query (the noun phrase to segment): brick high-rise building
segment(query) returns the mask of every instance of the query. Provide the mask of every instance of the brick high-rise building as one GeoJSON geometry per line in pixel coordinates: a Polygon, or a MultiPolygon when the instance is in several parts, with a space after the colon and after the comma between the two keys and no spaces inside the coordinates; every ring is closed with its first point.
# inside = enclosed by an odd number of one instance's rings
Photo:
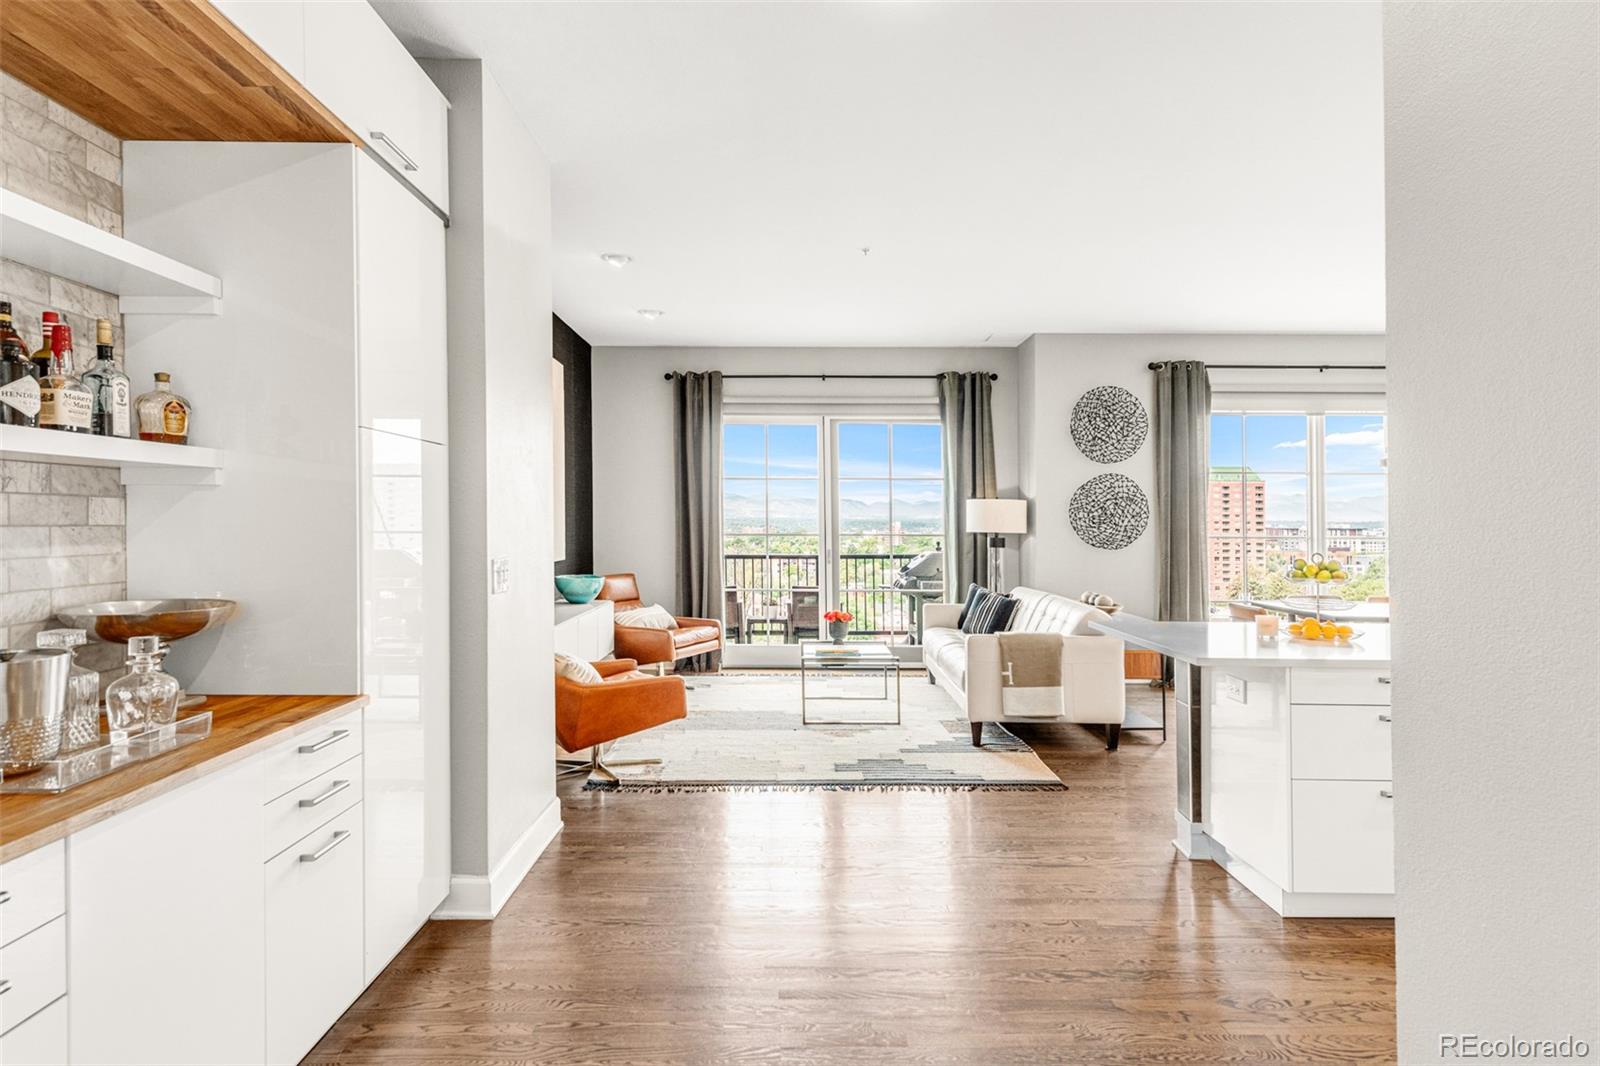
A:
{"type": "Polygon", "coordinates": [[[1266,517],[1266,485],[1263,479],[1248,467],[1212,467],[1210,473],[1208,508],[1209,585],[1211,598],[1219,601],[1227,598],[1230,583],[1243,576],[1250,565],[1262,566],[1267,562],[1266,517]],[[1248,558],[1244,549],[1248,533],[1248,558]]]}

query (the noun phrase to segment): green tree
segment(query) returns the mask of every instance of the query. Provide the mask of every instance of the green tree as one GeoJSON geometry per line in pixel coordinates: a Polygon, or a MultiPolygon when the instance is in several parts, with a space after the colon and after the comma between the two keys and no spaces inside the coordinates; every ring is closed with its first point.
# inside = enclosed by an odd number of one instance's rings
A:
{"type": "Polygon", "coordinates": [[[1339,588],[1339,596],[1348,601],[1364,601],[1374,595],[1387,595],[1387,557],[1380,557],[1371,562],[1360,576],[1349,581],[1339,588]]]}

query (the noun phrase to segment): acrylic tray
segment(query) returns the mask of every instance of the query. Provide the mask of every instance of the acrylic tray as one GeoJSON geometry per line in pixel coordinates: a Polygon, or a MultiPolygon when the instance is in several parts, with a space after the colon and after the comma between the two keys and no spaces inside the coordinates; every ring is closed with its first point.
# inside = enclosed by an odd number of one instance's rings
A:
{"type": "Polygon", "coordinates": [[[58,793],[114,772],[132,764],[155,758],[208,737],[212,726],[212,714],[208,711],[179,719],[170,725],[147,730],[129,738],[127,743],[114,745],[102,734],[101,743],[46,761],[35,769],[13,775],[0,775],[0,793],[58,793]]]}

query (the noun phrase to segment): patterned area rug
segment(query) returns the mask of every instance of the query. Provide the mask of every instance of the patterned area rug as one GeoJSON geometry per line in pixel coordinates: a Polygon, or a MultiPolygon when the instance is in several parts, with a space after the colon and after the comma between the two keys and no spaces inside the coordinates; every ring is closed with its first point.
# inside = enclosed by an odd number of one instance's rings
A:
{"type": "MultiPolygon", "coordinates": [[[[901,724],[802,725],[798,672],[732,673],[690,678],[687,718],[623,738],[607,752],[608,761],[659,757],[661,764],[616,768],[621,791],[850,790],[1015,790],[1058,791],[1067,788],[1027,745],[996,723],[987,724],[982,748],[972,746],[969,721],[953,701],[921,673],[908,671],[901,677],[901,724]]],[[[892,701],[819,701],[811,704],[811,717],[861,719],[894,717],[892,701]]],[[[815,683],[808,678],[808,694],[867,696],[882,690],[878,678],[858,677],[815,683]]]]}

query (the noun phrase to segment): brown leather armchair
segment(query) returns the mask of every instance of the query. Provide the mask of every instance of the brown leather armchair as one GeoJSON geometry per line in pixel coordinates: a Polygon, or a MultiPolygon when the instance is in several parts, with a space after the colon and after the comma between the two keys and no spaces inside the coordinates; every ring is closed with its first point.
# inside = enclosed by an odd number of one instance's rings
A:
{"type": "Polygon", "coordinates": [[[618,779],[611,767],[659,763],[659,758],[606,762],[602,755],[602,745],[639,731],[686,717],[686,691],[682,678],[650,676],[637,671],[638,664],[629,658],[592,663],[603,679],[600,684],[581,684],[558,674],[555,679],[556,705],[556,738],[561,747],[572,753],[589,747],[591,754],[587,760],[558,760],[560,774],[588,771],[590,784],[601,788],[617,784],[618,779]]]}
{"type": "MultiPolygon", "coordinates": [[[[615,655],[636,660],[640,665],[665,665],[696,656],[721,653],[723,646],[723,629],[720,620],[680,616],[675,616],[676,626],[669,630],[616,624],[614,630],[615,655]]],[[[606,574],[599,598],[613,601],[618,613],[644,606],[634,573],[606,574]]]]}

